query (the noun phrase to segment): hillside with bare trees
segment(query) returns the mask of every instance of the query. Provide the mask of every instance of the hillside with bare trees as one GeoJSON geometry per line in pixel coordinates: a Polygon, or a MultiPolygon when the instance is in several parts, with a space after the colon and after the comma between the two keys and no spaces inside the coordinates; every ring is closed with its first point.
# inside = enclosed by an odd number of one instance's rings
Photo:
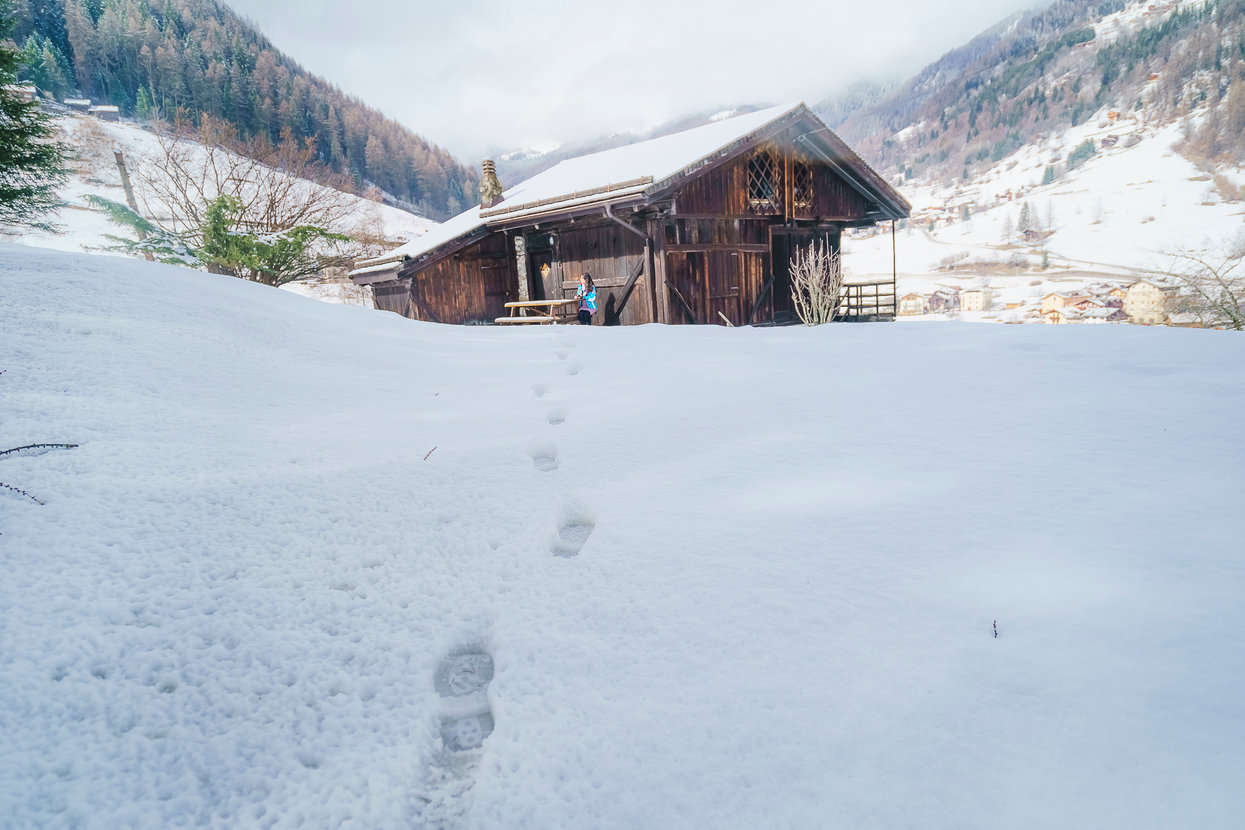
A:
{"type": "Polygon", "coordinates": [[[359,193],[375,187],[394,203],[439,219],[455,214],[474,202],[477,174],[442,149],[306,70],[277,49],[249,23],[216,0],[11,0],[16,22],[14,37],[25,56],[20,79],[35,84],[42,93],[59,101],[66,97],[83,97],[118,106],[122,115],[147,120],[183,121],[194,127],[205,116],[232,124],[241,140],[254,139],[277,147],[288,137],[299,143],[309,142],[326,169],[345,176],[359,193]]]}

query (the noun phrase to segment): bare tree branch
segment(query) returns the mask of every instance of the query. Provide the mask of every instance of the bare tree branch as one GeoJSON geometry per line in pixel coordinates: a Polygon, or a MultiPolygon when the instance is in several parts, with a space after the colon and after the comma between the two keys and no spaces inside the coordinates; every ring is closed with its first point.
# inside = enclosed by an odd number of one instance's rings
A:
{"type": "Polygon", "coordinates": [[[804,247],[796,248],[790,264],[792,295],[797,316],[808,326],[831,322],[836,314],[842,298],[843,274],[839,255],[826,241],[814,240],[804,247]]]}
{"type": "Polygon", "coordinates": [[[1181,309],[1195,315],[1204,327],[1245,330],[1245,266],[1245,235],[1241,235],[1234,242],[1206,254],[1172,253],[1172,264],[1167,273],[1185,289],[1181,302],[1181,309]]]}

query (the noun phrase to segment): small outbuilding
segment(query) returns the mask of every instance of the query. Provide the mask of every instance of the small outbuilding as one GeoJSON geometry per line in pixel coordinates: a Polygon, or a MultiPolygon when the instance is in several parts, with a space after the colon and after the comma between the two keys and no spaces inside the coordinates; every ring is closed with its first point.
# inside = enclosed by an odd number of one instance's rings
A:
{"type": "Polygon", "coordinates": [[[33,84],[10,84],[4,86],[4,92],[20,100],[28,102],[32,102],[38,99],[38,90],[33,84]]]}
{"type": "MultiPolygon", "coordinates": [[[[503,192],[489,161],[485,163],[481,203],[382,258],[360,262],[350,276],[356,284],[372,286],[376,307],[417,319],[448,323],[489,322],[505,314],[505,302],[572,298],[581,272],[593,275],[597,287],[600,324],[680,323],[764,324],[788,321],[794,316],[788,264],[795,250],[816,240],[838,251],[843,230],[907,218],[911,205],[801,103],[755,111],[670,135],[566,161],[503,192]]],[[[848,319],[894,319],[897,302],[893,277],[885,282],[850,286],[839,316],[848,319]]]]}

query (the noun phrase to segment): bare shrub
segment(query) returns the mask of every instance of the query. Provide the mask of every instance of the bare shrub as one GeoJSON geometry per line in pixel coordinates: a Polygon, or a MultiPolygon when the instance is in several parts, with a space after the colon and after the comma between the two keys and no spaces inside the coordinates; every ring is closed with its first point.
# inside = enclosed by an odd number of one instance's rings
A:
{"type": "Polygon", "coordinates": [[[194,130],[183,117],[157,131],[159,149],[133,168],[142,212],[164,230],[186,236],[191,244],[199,247],[208,207],[221,196],[236,198],[242,206],[237,219],[239,229],[254,233],[278,233],[302,225],[314,225],[336,232],[355,205],[351,182],[344,176],[333,177],[318,160],[311,142],[298,143],[287,129],[280,144],[274,145],[263,137],[240,141],[233,125],[205,115],[194,130]]]}
{"type": "Polygon", "coordinates": [[[1184,253],[1172,254],[1172,264],[1167,273],[1185,289],[1181,304],[1185,310],[1194,314],[1202,325],[1207,327],[1245,330],[1245,234],[1241,234],[1231,243],[1205,255],[1184,253]]]}
{"type": "Polygon", "coordinates": [[[1238,202],[1245,201],[1245,185],[1238,185],[1231,179],[1225,175],[1218,174],[1214,176],[1214,185],[1217,192],[1224,201],[1231,202],[1238,202]]]}
{"type": "Polygon", "coordinates": [[[842,300],[843,290],[843,274],[839,252],[833,249],[827,241],[815,240],[806,246],[796,248],[790,263],[791,289],[796,313],[802,322],[810,326],[831,322],[837,312],[842,300]]]}

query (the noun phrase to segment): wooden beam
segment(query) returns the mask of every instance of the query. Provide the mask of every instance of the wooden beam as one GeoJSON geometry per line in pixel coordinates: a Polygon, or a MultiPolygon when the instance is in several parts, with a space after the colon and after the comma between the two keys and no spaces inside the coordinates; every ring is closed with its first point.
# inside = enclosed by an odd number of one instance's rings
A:
{"type": "Polygon", "coordinates": [[[667,246],[667,251],[674,253],[705,252],[734,252],[757,253],[769,253],[769,246],[762,244],[751,244],[712,243],[708,244],[672,244],[667,246]]]}
{"type": "Polygon", "coordinates": [[[770,290],[776,278],[776,273],[772,273],[763,286],[746,320],[746,325],[751,325],[755,315],[767,294],[770,290]]]}
{"type": "Polygon", "coordinates": [[[418,289],[418,278],[413,276],[411,282],[409,293],[410,301],[416,305],[427,317],[430,322],[441,323],[441,321],[424,300],[422,296],[422,292],[418,289]]]}
{"type": "Polygon", "coordinates": [[[656,216],[650,223],[650,231],[649,236],[653,241],[654,248],[651,254],[653,266],[652,288],[655,316],[654,323],[669,324],[670,310],[669,296],[666,287],[667,281],[666,276],[668,269],[668,259],[665,252],[664,232],[662,220],[656,216]]]}
{"type": "Polygon", "coordinates": [[[696,324],[698,321],[691,307],[683,297],[675,285],[668,280],[666,280],[664,285],[668,286],[680,303],[691,323],[696,324]]]}
{"type": "MultiPolygon", "coordinates": [[[[645,266],[645,260],[643,258],[633,270],[624,288],[621,298],[613,312],[614,324],[617,324],[626,305],[634,289],[635,284],[639,277],[643,273],[645,266]]],[[[610,319],[606,319],[606,325],[611,324],[610,319]]]]}

